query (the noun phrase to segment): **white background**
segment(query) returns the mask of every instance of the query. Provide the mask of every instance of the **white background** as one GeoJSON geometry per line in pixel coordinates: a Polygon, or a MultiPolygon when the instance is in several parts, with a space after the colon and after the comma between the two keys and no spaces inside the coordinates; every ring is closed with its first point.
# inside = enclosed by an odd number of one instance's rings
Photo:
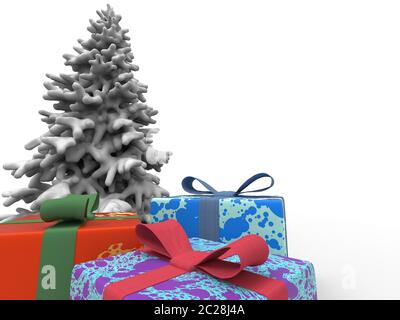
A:
{"type": "MultiPolygon", "coordinates": [[[[400,206],[399,202],[400,164],[399,140],[400,36],[400,3],[396,1],[114,1],[110,2],[123,17],[121,25],[129,29],[136,61],[140,68],[136,75],[139,80],[149,85],[148,103],[160,111],[157,125],[162,131],[154,137],[157,149],[174,151],[174,155],[160,175],[163,186],[173,194],[181,194],[180,181],[187,174],[205,179],[219,190],[235,189],[243,180],[257,172],[268,172],[276,178],[276,184],[269,194],[284,195],[286,202],[290,256],[311,260],[315,265],[320,299],[344,299],[399,298],[400,276],[400,206]]],[[[105,7],[106,1],[17,1],[2,2],[1,69],[1,162],[28,159],[32,153],[23,149],[23,145],[47,130],[37,113],[39,109],[51,110],[51,103],[43,101],[45,73],[58,73],[67,71],[61,54],[72,53],[77,38],[88,38],[88,18],[96,18],[95,10],[105,7]]],[[[0,170],[0,191],[25,186],[26,180],[14,180],[7,171],[0,170]]],[[[1,209],[7,214],[13,207],[1,209]]]]}

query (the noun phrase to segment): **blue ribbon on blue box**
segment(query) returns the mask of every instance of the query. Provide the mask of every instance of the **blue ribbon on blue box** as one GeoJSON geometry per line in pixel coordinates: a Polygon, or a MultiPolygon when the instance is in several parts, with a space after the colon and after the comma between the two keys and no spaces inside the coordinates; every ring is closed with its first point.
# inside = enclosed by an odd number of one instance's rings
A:
{"type": "Polygon", "coordinates": [[[200,201],[199,208],[199,237],[215,241],[219,241],[219,200],[222,198],[241,197],[256,198],[263,198],[267,196],[249,196],[248,193],[260,192],[270,189],[274,184],[274,179],[268,173],[259,173],[247,179],[236,191],[218,191],[203,180],[191,176],[185,177],[182,181],[182,187],[187,193],[203,196],[200,201]],[[262,178],[270,178],[270,184],[263,188],[253,190],[243,191],[253,183],[262,178]],[[193,185],[194,181],[197,181],[208,190],[196,190],[193,185]]]}

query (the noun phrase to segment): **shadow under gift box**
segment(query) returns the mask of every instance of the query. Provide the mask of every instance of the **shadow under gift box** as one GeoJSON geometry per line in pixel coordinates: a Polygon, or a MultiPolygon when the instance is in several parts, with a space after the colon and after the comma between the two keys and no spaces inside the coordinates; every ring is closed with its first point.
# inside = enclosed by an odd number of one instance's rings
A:
{"type": "MultiPolygon", "coordinates": [[[[138,250],[124,254],[75,265],[72,273],[71,286],[71,300],[100,300],[104,299],[105,290],[107,286],[113,283],[164,267],[170,263],[166,260],[144,252],[138,250]]],[[[134,293],[126,295],[123,300],[266,300],[266,297],[254,291],[240,287],[229,282],[217,279],[203,272],[192,271],[134,293]]],[[[277,255],[270,255],[267,261],[260,265],[247,267],[246,270],[284,282],[288,290],[288,300],[312,300],[317,299],[317,291],[315,275],[313,265],[309,262],[277,255]]],[[[221,248],[224,244],[203,239],[191,238],[190,242],[194,250],[207,251],[221,248]]],[[[237,255],[225,259],[232,262],[238,262],[237,255]]]]}
{"type": "MultiPolygon", "coordinates": [[[[0,299],[36,299],[36,293],[38,284],[41,253],[43,235],[46,230],[58,222],[42,222],[37,215],[19,219],[6,224],[0,224],[0,250],[2,257],[0,268],[0,299]]],[[[79,228],[76,235],[74,262],[76,264],[96,259],[124,253],[137,249],[142,246],[135,236],[135,228],[140,222],[135,213],[116,214],[110,213],[108,214],[96,214],[95,219],[84,222],[79,228]]]]}
{"type": "Polygon", "coordinates": [[[284,198],[276,196],[254,197],[230,197],[218,198],[210,196],[191,196],[180,196],[165,198],[154,198],[151,200],[150,223],[155,223],[164,221],[170,219],[175,219],[182,225],[189,237],[197,237],[227,243],[249,234],[258,235],[265,239],[270,249],[271,254],[286,256],[288,255],[284,198]]]}

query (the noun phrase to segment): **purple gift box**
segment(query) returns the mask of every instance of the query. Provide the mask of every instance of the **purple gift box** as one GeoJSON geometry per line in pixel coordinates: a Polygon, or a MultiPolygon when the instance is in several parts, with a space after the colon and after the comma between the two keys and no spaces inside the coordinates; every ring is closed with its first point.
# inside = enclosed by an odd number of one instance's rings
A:
{"type": "MultiPolygon", "coordinates": [[[[75,265],[72,274],[70,296],[72,300],[102,300],[104,291],[108,284],[141,274],[168,264],[168,261],[137,250],[124,254],[75,265]]],[[[226,281],[221,281],[199,271],[192,271],[132,294],[125,296],[126,300],[266,300],[267,298],[253,291],[239,287],[226,281]]],[[[248,267],[246,269],[264,276],[283,281],[287,286],[290,300],[312,300],[317,299],[317,292],[315,276],[313,265],[309,262],[277,255],[270,255],[268,259],[263,265],[248,267]]],[[[194,250],[207,251],[216,249],[225,245],[224,244],[198,238],[190,238],[194,250]]],[[[237,257],[233,256],[226,260],[237,262],[237,257]]]]}

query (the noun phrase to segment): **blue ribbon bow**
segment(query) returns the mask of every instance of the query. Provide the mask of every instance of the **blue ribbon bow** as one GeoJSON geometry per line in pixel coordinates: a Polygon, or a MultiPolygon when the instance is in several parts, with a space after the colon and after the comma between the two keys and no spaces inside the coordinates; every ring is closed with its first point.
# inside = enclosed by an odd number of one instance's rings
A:
{"type": "Polygon", "coordinates": [[[185,177],[182,181],[182,188],[187,192],[192,194],[205,195],[209,195],[217,197],[237,197],[242,195],[240,194],[259,192],[267,190],[274,185],[274,179],[269,174],[265,173],[259,173],[247,179],[236,191],[218,191],[211,186],[207,183],[200,179],[191,176],[185,177]],[[249,185],[262,178],[270,178],[270,184],[263,188],[254,190],[244,191],[249,185]],[[208,191],[197,190],[193,186],[193,182],[196,180],[204,186],[208,191]]]}
{"type": "MultiPolygon", "coordinates": [[[[236,191],[218,191],[208,184],[200,179],[191,176],[185,177],[182,181],[182,186],[185,192],[201,196],[199,200],[198,211],[199,237],[215,241],[219,241],[220,231],[219,220],[220,222],[219,203],[221,198],[238,197],[244,197],[245,193],[265,191],[274,185],[274,179],[269,175],[265,173],[259,173],[247,179],[236,191]],[[244,191],[249,185],[262,178],[270,178],[270,184],[263,188],[254,190],[244,191]],[[198,190],[193,187],[193,182],[196,180],[208,190],[198,190]]],[[[251,198],[264,198],[267,196],[245,196],[251,198]]]]}

